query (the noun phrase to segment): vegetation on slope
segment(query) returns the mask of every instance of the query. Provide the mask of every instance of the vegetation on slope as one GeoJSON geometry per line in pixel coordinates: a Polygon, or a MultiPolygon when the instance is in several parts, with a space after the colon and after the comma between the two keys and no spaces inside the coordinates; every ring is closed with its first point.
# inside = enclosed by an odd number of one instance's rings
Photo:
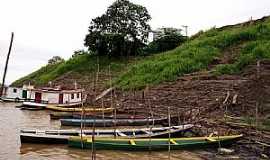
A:
{"type": "Polygon", "coordinates": [[[204,33],[200,33],[200,35],[196,35],[196,38],[192,39],[176,49],[163,53],[157,54],[140,61],[137,64],[133,65],[114,82],[118,87],[126,89],[138,88],[142,88],[148,85],[157,84],[164,81],[173,81],[179,76],[196,71],[207,69],[208,65],[215,59],[221,56],[223,51],[227,48],[237,44],[246,44],[246,45],[237,59],[233,64],[221,65],[216,67],[215,72],[220,74],[229,73],[238,73],[243,67],[257,59],[264,58],[269,58],[269,42],[266,41],[270,39],[270,18],[265,18],[256,23],[247,23],[219,29],[212,29],[204,33]]]}
{"type": "MultiPolygon", "coordinates": [[[[270,59],[269,49],[270,51],[270,18],[264,18],[260,20],[217,29],[213,28],[206,32],[202,32],[190,38],[190,40],[173,50],[141,58],[134,64],[130,64],[128,60],[124,59],[110,59],[106,56],[100,56],[99,61],[100,70],[107,68],[110,64],[112,72],[122,73],[114,80],[114,85],[120,88],[127,89],[140,89],[150,85],[154,85],[166,81],[172,81],[181,75],[197,71],[208,69],[209,65],[215,60],[223,56],[224,51],[233,46],[242,45],[241,49],[237,51],[237,56],[231,64],[221,64],[214,67],[212,71],[217,74],[229,74],[240,73],[243,68],[247,65],[254,62],[258,59],[270,59]],[[129,64],[126,70],[126,72],[122,72],[127,64],[129,64]]],[[[48,65],[33,73],[14,82],[13,85],[19,86],[28,82],[38,85],[43,85],[67,73],[78,73],[82,75],[88,75],[95,73],[97,69],[97,58],[95,55],[83,54],[74,57],[64,62],[48,65]]]]}
{"type": "MultiPolygon", "coordinates": [[[[22,78],[16,81],[11,85],[16,86],[21,86],[22,84],[26,84],[29,82],[36,85],[45,85],[50,81],[52,81],[61,76],[67,73],[78,73],[82,75],[89,75],[96,72],[97,70],[97,56],[93,55],[85,54],[81,55],[79,55],[69,59],[67,61],[55,64],[48,64],[40,69],[34,72],[29,75],[22,78]]],[[[107,56],[101,56],[98,58],[100,69],[100,70],[107,69],[110,64],[111,71],[114,72],[119,72],[117,71],[124,69],[128,62],[127,60],[119,59],[111,59],[107,56]]]]}

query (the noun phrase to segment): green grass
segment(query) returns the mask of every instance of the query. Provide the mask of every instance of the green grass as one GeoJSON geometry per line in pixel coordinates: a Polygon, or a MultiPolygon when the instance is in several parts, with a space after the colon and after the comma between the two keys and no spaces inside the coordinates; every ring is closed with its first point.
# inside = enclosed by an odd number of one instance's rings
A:
{"type": "Polygon", "coordinates": [[[266,40],[259,40],[257,41],[253,41],[246,44],[238,58],[233,64],[226,64],[218,65],[215,70],[215,73],[218,74],[231,74],[240,73],[244,67],[261,59],[270,59],[270,42],[266,40]]]}
{"type": "Polygon", "coordinates": [[[90,76],[97,71],[97,61],[99,61],[100,71],[104,70],[108,71],[109,64],[112,72],[112,73],[120,71],[127,65],[128,61],[125,59],[110,59],[110,58],[106,56],[97,58],[97,56],[85,54],[84,55],[80,55],[58,64],[52,65],[47,65],[36,71],[16,81],[11,85],[16,86],[22,86],[22,84],[25,84],[29,82],[36,85],[44,85],[53,80],[67,73],[79,73],[79,74],[84,76],[86,75],[90,76]]]}
{"type": "Polygon", "coordinates": [[[245,43],[247,44],[238,60],[233,64],[229,64],[216,67],[216,72],[223,74],[228,73],[235,73],[235,71],[240,71],[243,67],[252,62],[257,58],[269,58],[269,45],[267,41],[270,40],[270,22],[268,18],[263,24],[259,24],[244,26],[239,25],[224,29],[212,29],[206,32],[198,34],[196,38],[192,39],[181,46],[173,50],[155,55],[142,60],[128,69],[129,70],[118,77],[114,82],[117,87],[125,89],[141,89],[149,85],[154,85],[164,81],[172,81],[184,74],[207,69],[208,65],[216,58],[222,56],[223,50],[234,45],[245,43]]]}

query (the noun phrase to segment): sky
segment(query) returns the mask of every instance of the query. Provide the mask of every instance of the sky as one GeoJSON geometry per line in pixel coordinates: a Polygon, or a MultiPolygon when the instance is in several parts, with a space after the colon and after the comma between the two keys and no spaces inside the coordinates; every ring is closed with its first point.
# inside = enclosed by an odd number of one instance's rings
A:
{"type": "MultiPolygon", "coordinates": [[[[11,32],[15,33],[13,46],[10,58],[8,71],[5,83],[9,84],[17,79],[34,71],[47,64],[48,59],[54,56],[60,56],[67,60],[72,55],[75,50],[84,49],[83,43],[91,20],[92,19],[106,12],[107,7],[112,4],[115,0],[22,0],[0,0],[0,78],[2,79],[5,61],[8,50],[11,32]]],[[[188,35],[194,34],[200,30],[206,30],[214,26],[219,27],[226,25],[235,24],[249,20],[250,18],[257,19],[270,14],[270,0],[165,0],[130,0],[131,2],[145,6],[153,19],[149,23],[153,29],[164,27],[171,27],[180,28],[184,25],[188,25],[188,35]]]]}

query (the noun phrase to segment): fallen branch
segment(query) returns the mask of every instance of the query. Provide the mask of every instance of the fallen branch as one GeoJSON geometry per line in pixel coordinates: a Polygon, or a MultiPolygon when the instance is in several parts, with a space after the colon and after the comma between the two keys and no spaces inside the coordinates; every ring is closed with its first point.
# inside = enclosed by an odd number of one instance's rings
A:
{"type": "Polygon", "coordinates": [[[270,144],[262,143],[264,142],[255,141],[255,143],[262,145],[266,147],[270,147],[270,144]]]}

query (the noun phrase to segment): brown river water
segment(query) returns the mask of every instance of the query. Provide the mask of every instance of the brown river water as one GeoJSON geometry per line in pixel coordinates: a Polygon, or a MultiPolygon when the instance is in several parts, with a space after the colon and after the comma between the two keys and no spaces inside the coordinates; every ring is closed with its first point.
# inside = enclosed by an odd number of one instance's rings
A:
{"type": "MultiPolygon", "coordinates": [[[[19,134],[21,129],[60,129],[60,122],[56,120],[50,120],[49,111],[33,111],[21,110],[15,107],[15,106],[20,104],[10,103],[4,103],[0,102],[0,160],[18,160],[16,159],[25,160],[33,160],[31,159],[40,160],[69,160],[78,159],[82,160],[91,159],[91,150],[85,150],[70,148],[65,145],[51,145],[29,144],[21,144],[19,134]]],[[[96,159],[105,160],[133,160],[135,159],[140,160],[144,159],[149,160],[155,160],[168,159],[172,160],[185,159],[190,159],[194,160],[201,159],[200,156],[204,151],[198,151],[194,152],[186,151],[173,151],[169,153],[168,151],[158,152],[135,152],[113,151],[101,151],[97,150],[96,153],[96,159]]]]}

